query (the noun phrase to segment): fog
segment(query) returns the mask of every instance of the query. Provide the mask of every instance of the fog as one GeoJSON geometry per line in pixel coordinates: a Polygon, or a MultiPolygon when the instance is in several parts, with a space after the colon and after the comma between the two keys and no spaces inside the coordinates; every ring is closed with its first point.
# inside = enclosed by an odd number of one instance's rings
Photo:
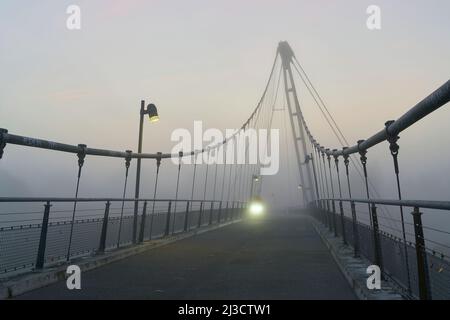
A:
{"type": "MultiPolygon", "coordinates": [[[[137,150],[137,141],[140,99],[157,104],[161,122],[144,124],[144,152],[169,152],[173,146],[169,135],[176,128],[192,129],[194,120],[202,120],[205,128],[239,128],[256,106],[264,88],[278,42],[287,39],[350,143],[364,139],[383,128],[385,121],[397,118],[446,81],[450,70],[450,45],[447,41],[450,25],[447,15],[450,8],[448,1],[436,1],[431,5],[421,1],[409,1],[407,7],[403,2],[377,1],[382,10],[383,26],[379,31],[368,31],[365,24],[368,1],[351,1],[314,4],[309,1],[261,1],[256,9],[254,2],[222,1],[215,2],[203,1],[133,1],[75,1],[81,8],[83,23],[80,31],[68,31],[65,26],[66,7],[74,1],[27,3],[4,1],[0,4],[0,125],[12,133],[74,144],[84,143],[91,147],[120,150],[137,150]]],[[[403,199],[449,200],[450,111],[447,105],[401,133],[399,160],[403,199]]],[[[0,196],[41,196],[72,197],[75,191],[77,160],[75,155],[8,145],[0,162],[0,196]]],[[[300,205],[302,201],[298,188],[299,179],[292,139],[284,111],[276,111],[273,127],[280,129],[281,167],[277,175],[264,178],[262,195],[272,206],[285,208],[300,205]]],[[[125,171],[124,160],[88,156],[83,169],[79,197],[121,197],[125,171]]],[[[396,199],[395,177],[387,143],[382,143],[368,151],[368,175],[381,198],[396,199]]],[[[298,82],[299,99],[306,121],[320,143],[331,148],[341,147],[303,86],[298,82]]],[[[174,198],[178,167],[165,160],[161,166],[158,198],[174,198]]],[[[142,167],[141,196],[153,197],[156,164],[154,160],[145,160],[142,167]]],[[[448,212],[427,211],[423,218],[426,225],[450,231],[448,212]]],[[[193,166],[182,166],[178,198],[190,198],[193,166]]],[[[351,169],[353,197],[365,198],[364,181],[351,169]]],[[[1,212],[42,210],[41,204],[24,206],[1,204],[1,212]]],[[[202,198],[205,166],[199,166],[194,198],[202,198]]],[[[133,160],[126,194],[130,197],[134,194],[135,164],[133,160]]],[[[393,218],[399,219],[398,208],[385,208],[393,218]]],[[[437,234],[432,237],[450,245],[444,236],[437,234]]],[[[224,167],[218,166],[219,179],[224,167]]],[[[412,222],[407,208],[405,216],[412,222]]],[[[213,195],[209,186],[207,198],[213,195]]]]}

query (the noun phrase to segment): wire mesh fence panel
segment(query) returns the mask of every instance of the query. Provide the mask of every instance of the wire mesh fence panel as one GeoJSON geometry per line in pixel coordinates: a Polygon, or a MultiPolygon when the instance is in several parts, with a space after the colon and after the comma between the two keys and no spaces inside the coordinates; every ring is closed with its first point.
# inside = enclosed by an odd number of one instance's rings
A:
{"type": "Polygon", "coordinates": [[[37,255],[41,230],[41,225],[30,225],[26,226],[22,226],[6,228],[0,228],[0,277],[14,271],[21,269],[31,269],[35,264],[37,255]]]}
{"type": "Polygon", "coordinates": [[[213,224],[215,224],[219,222],[219,220],[218,222],[220,208],[219,207],[219,203],[215,203],[217,204],[214,204],[212,214],[212,218],[211,220],[213,224]]]}
{"type": "MultiPolygon", "coordinates": [[[[60,209],[51,211],[54,215],[50,216],[46,236],[44,259],[44,266],[66,261],[67,257],[71,258],[85,256],[96,253],[102,246],[100,240],[104,226],[104,221],[105,208],[95,208],[92,203],[79,204],[73,225],[71,221],[72,212],[71,205],[63,203],[60,209]]],[[[41,223],[21,225],[16,224],[0,227],[0,279],[32,270],[36,264],[41,233],[41,223]]],[[[169,233],[182,233],[185,229],[192,230],[198,228],[199,224],[205,226],[218,221],[219,213],[222,221],[226,218],[230,219],[233,211],[236,216],[240,209],[230,207],[228,211],[223,208],[219,211],[219,203],[204,202],[202,206],[200,202],[190,202],[188,215],[186,215],[187,201],[179,201],[176,212],[172,211],[169,223],[169,233]],[[202,208],[202,212],[200,216],[200,208],[202,208]]],[[[106,227],[105,250],[111,250],[133,244],[134,216],[134,204],[125,204],[123,215],[120,204],[109,208],[109,215],[106,227]]],[[[153,239],[164,237],[167,230],[169,201],[155,202],[153,208],[153,202],[148,201],[143,233],[143,240],[150,240],[150,232],[153,239]]],[[[140,203],[138,207],[136,238],[140,241],[144,204],[140,203]]],[[[38,211],[33,211],[34,217],[29,221],[42,221],[42,213],[38,211]]]]}
{"type": "MultiPolygon", "coordinates": [[[[121,247],[123,245],[131,244],[133,240],[134,219],[134,218],[135,217],[130,215],[123,218],[121,230],[120,243],[121,247]]],[[[141,224],[141,220],[142,216],[138,215],[137,220],[137,233],[139,230],[139,228],[141,224]]]]}
{"type": "Polygon", "coordinates": [[[200,213],[199,211],[194,211],[189,213],[189,222],[188,220],[189,226],[189,230],[191,230],[197,228],[198,224],[198,221],[200,213]]]}
{"type": "Polygon", "coordinates": [[[443,258],[432,254],[427,254],[428,266],[428,271],[430,279],[431,290],[433,299],[442,300],[450,300],[450,263],[443,258]]]}
{"type": "Polygon", "coordinates": [[[49,225],[46,244],[45,261],[48,263],[56,262],[67,258],[68,247],[70,234],[71,224],[70,220],[62,222],[50,223],[49,225]]]}
{"type": "Polygon", "coordinates": [[[335,223],[337,231],[337,235],[341,237],[343,237],[343,230],[342,226],[341,217],[339,214],[335,214],[334,219],[335,217],[335,223]]]}
{"type": "Polygon", "coordinates": [[[211,207],[211,203],[207,203],[205,206],[205,218],[203,220],[202,225],[205,226],[209,225],[211,221],[212,224],[213,213],[211,207]]]}
{"type": "Polygon", "coordinates": [[[185,212],[177,212],[172,215],[173,219],[172,224],[172,233],[178,233],[183,232],[184,228],[185,212]]]}
{"type": "MultiPolygon", "coordinates": [[[[417,266],[417,255],[415,246],[409,243],[405,244],[401,239],[386,232],[380,231],[379,235],[382,258],[383,269],[386,275],[397,283],[405,292],[414,297],[419,298],[419,278],[417,266]]],[[[427,259],[428,275],[430,282],[430,288],[433,299],[446,300],[450,299],[450,262],[446,259],[444,255],[433,252],[426,252],[427,259]]],[[[374,239],[372,229],[368,226],[361,223],[357,223],[358,235],[360,249],[360,253],[371,262],[375,262],[374,239]]],[[[354,243],[353,224],[351,219],[344,217],[344,230],[348,244],[354,247],[354,243]]],[[[316,217],[327,225],[330,221],[319,212],[315,212],[316,217]]],[[[341,237],[343,228],[340,225],[340,215],[336,215],[338,232],[341,237]]]]}
{"type": "Polygon", "coordinates": [[[410,274],[411,288],[411,292],[413,296],[418,297],[419,297],[419,281],[418,277],[417,260],[416,250],[415,247],[409,246],[407,248],[408,261],[410,274]]]}
{"type": "MultiPolygon", "coordinates": [[[[380,242],[381,250],[383,258],[383,269],[385,273],[389,275],[389,277],[406,290],[409,288],[409,282],[411,281],[408,277],[408,272],[410,278],[411,276],[410,263],[408,263],[406,258],[405,249],[408,250],[404,243],[385,233],[380,233],[380,242]]],[[[413,261],[415,262],[415,257],[413,261]]]]}
{"type": "Polygon", "coordinates": [[[228,221],[230,220],[232,208],[231,205],[229,207],[225,209],[224,214],[224,221],[228,221]]]}
{"type": "Polygon", "coordinates": [[[70,256],[77,256],[97,250],[99,242],[99,238],[103,222],[103,219],[92,219],[88,220],[76,220],[73,226],[73,230],[72,241],[70,251],[70,256]]]}
{"type": "Polygon", "coordinates": [[[117,247],[118,243],[120,247],[120,245],[127,242],[126,241],[123,236],[124,232],[124,220],[128,219],[126,218],[128,217],[122,217],[122,219],[119,217],[114,217],[108,219],[107,233],[106,238],[105,248],[108,249],[117,247]],[[119,228],[120,230],[120,240],[119,237],[119,228]]]}
{"type": "Polygon", "coordinates": [[[203,208],[202,216],[201,217],[200,226],[204,226],[209,224],[210,215],[210,211],[209,206],[205,204],[203,208]]]}
{"type": "MultiPolygon", "coordinates": [[[[161,218],[161,214],[157,212],[149,214],[146,218],[146,226],[145,228],[143,240],[153,239],[157,236],[156,235],[160,233],[161,218]]],[[[164,213],[164,216],[167,216],[167,213],[164,213]]]]}
{"type": "Polygon", "coordinates": [[[375,261],[374,249],[373,232],[371,228],[365,225],[358,223],[358,229],[359,243],[361,254],[365,257],[371,261],[375,261]]]}
{"type": "Polygon", "coordinates": [[[353,229],[353,225],[352,220],[346,217],[344,220],[346,236],[347,243],[353,247],[355,247],[355,239],[353,229]]]}
{"type": "Polygon", "coordinates": [[[167,213],[163,213],[161,212],[156,214],[155,215],[153,221],[152,239],[155,239],[160,238],[165,235],[166,226],[167,222],[167,213]]]}
{"type": "MultiPolygon", "coordinates": [[[[134,222],[134,215],[128,215],[121,218],[117,217],[109,218],[108,221],[106,239],[105,248],[107,249],[116,248],[119,244],[119,247],[127,245],[132,243],[133,230],[134,222]],[[120,231],[120,238],[119,235],[119,229],[120,231]]],[[[137,221],[137,226],[140,226],[141,216],[138,216],[137,221]]],[[[101,229],[99,232],[101,233],[101,229]]]]}

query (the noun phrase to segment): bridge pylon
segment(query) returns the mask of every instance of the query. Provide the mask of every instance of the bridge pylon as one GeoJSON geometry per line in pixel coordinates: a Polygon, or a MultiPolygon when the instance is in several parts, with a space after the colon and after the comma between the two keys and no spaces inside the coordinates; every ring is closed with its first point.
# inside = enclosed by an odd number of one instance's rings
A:
{"type": "Polygon", "coordinates": [[[312,186],[313,184],[311,170],[309,163],[306,159],[308,153],[306,145],[304,128],[302,120],[303,115],[301,110],[293,75],[291,65],[293,62],[294,53],[288,42],[284,41],[279,43],[278,50],[282,63],[283,79],[284,87],[292,133],[294,142],[295,150],[302,188],[303,202],[305,205],[315,198],[312,186]]]}

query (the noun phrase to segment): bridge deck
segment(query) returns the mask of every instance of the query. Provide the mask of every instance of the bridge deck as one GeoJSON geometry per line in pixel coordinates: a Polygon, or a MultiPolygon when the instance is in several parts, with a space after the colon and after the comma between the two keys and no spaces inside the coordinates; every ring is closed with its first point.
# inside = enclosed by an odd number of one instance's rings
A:
{"type": "Polygon", "coordinates": [[[248,220],[148,251],[143,253],[82,274],[81,290],[68,290],[63,281],[18,297],[22,299],[206,299],[355,299],[353,292],[336,265],[333,259],[307,218],[302,216],[265,217],[259,220],[248,220]]]}

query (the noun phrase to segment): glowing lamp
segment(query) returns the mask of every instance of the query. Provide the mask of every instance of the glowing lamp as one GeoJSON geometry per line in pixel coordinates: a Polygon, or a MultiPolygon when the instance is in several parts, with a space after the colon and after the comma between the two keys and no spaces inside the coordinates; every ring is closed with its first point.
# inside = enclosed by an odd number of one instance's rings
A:
{"type": "Polygon", "coordinates": [[[159,117],[156,106],[153,104],[149,104],[147,107],[147,111],[149,118],[150,122],[155,122],[159,121],[159,117]]]}
{"type": "Polygon", "coordinates": [[[251,215],[257,216],[261,215],[264,211],[264,207],[262,203],[258,202],[254,202],[250,204],[249,211],[251,215]]]}

